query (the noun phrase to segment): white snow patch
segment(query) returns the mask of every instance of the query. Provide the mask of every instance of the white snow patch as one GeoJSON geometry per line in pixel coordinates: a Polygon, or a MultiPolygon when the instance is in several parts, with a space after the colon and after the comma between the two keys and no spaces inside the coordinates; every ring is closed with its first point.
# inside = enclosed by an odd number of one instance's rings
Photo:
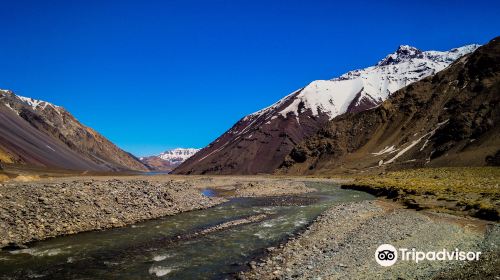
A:
{"type": "Polygon", "coordinates": [[[399,152],[392,158],[383,164],[389,164],[393,162],[402,155],[419,143],[423,138],[427,137],[431,137],[440,126],[448,122],[448,120],[446,120],[442,122],[437,124],[436,128],[431,131],[430,132],[415,140],[409,145],[405,148],[403,149],[399,152]]]}
{"type": "Polygon", "coordinates": [[[393,153],[397,151],[397,148],[396,150],[394,145],[392,146],[386,146],[385,148],[378,152],[374,153],[372,153],[372,154],[377,156],[388,153],[393,153]]]}
{"type": "Polygon", "coordinates": [[[413,147],[418,144],[423,137],[422,137],[415,140],[409,145],[405,148],[403,149],[399,152],[392,158],[383,164],[389,164],[393,162],[398,158],[409,150],[413,147]]]}
{"type": "Polygon", "coordinates": [[[157,156],[164,160],[171,161],[177,161],[182,162],[186,160],[192,156],[200,150],[201,149],[191,148],[178,148],[170,150],[164,152],[157,156]]]}
{"type": "Polygon", "coordinates": [[[338,81],[330,80],[320,80],[314,81],[307,86],[301,91],[290,105],[283,110],[279,112],[284,118],[291,112],[296,116],[300,115],[299,108],[301,105],[306,109],[310,109],[313,115],[316,116],[320,113],[326,113],[331,118],[332,118],[347,111],[348,106],[354,98],[363,88],[363,82],[359,79],[355,79],[351,80],[338,81]]]}
{"type": "Polygon", "coordinates": [[[427,144],[428,144],[429,140],[430,139],[426,139],[426,140],[420,149],[420,151],[423,151],[427,144]]]}
{"type": "MultiPolygon", "coordinates": [[[[41,100],[39,100],[27,97],[16,95],[21,101],[30,106],[35,110],[36,110],[40,105],[41,109],[45,109],[48,106],[50,106],[55,109],[60,108],[60,107],[51,103],[41,100]]],[[[55,111],[59,112],[58,110],[55,111]]]]}

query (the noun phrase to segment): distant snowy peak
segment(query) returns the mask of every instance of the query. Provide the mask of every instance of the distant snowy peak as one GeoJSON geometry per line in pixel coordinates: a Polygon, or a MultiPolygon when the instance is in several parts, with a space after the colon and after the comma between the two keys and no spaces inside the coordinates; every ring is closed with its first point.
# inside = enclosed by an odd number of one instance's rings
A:
{"type": "Polygon", "coordinates": [[[170,172],[186,160],[195,154],[199,151],[199,149],[191,148],[178,148],[176,149],[169,150],[157,155],[153,156],[141,157],[140,160],[145,164],[152,170],[155,171],[170,172]]]}
{"type": "Polygon", "coordinates": [[[290,115],[294,115],[297,119],[302,113],[309,112],[314,116],[325,114],[331,119],[341,114],[351,111],[355,112],[370,108],[382,102],[394,92],[412,83],[434,74],[444,69],[460,57],[476,50],[480,45],[473,44],[446,51],[422,51],[412,46],[402,45],[393,53],[388,55],[374,66],[362,69],[351,71],[330,80],[317,80],[285,97],[273,105],[247,116],[243,120],[253,119],[263,117],[270,120],[279,116],[286,118],[290,115]]]}
{"type": "Polygon", "coordinates": [[[173,162],[182,162],[186,160],[192,156],[197,152],[199,151],[199,149],[193,148],[178,148],[170,150],[164,152],[157,156],[162,159],[173,162]]]}

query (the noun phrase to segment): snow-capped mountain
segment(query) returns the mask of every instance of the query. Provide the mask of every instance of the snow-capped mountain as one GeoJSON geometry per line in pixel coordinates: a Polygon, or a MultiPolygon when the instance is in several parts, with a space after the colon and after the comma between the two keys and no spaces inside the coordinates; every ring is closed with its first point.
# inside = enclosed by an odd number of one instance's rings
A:
{"type": "Polygon", "coordinates": [[[157,156],[164,160],[169,161],[173,163],[180,163],[184,161],[192,156],[200,150],[201,149],[191,148],[178,148],[170,150],[164,152],[157,156]]]}
{"type": "MultiPolygon", "coordinates": [[[[405,88],[392,94],[385,102],[373,109],[353,114],[345,114],[330,121],[316,133],[295,146],[276,173],[297,175],[314,174],[331,174],[343,172],[359,172],[365,170],[378,173],[387,170],[429,167],[471,166],[500,165],[500,106],[500,37],[497,37],[467,56],[462,58],[431,78],[420,80],[405,88]]],[[[390,55],[381,65],[397,63],[401,58],[390,55]]],[[[414,56],[417,51],[411,50],[414,56]]]]}
{"type": "Polygon", "coordinates": [[[147,171],[146,166],[133,156],[119,148],[97,132],[81,123],[64,108],[45,101],[16,95],[11,90],[0,90],[0,161],[7,163],[32,165],[44,167],[83,170],[107,171],[116,170],[130,170],[147,171]]]}
{"type": "Polygon", "coordinates": [[[192,156],[197,153],[201,149],[191,148],[175,148],[177,149],[168,150],[158,155],[145,157],[140,158],[142,162],[146,164],[154,170],[161,171],[170,171],[192,156]]]}
{"type": "Polygon", "coordinates": [[[348,111],[353,111],[360,106],[365,109],[367,103],[375,105],[383,101],[393,92],[416,81],[441,71],[458,58],[477,49],[479,45],[474,45],[465,46],[447,51],[423,51],[407,45],[401,45],[397,50],[380,61],[374,66],[359,70],[351,71],[331,80],[315,80],[305,87],[294,92],[266,109],[251,114],[246,118],[254,118],[272,112],[291,99],[294,99],[290,104],[277,113],[286,118],[291,112],[295,117],[308,110],[315,116],[325,113],[331,119],[348,111]]]}
{"type": "Polygon", "coordinates": [[[282,163],[284,158],[298,142],[318,131],[324,123],[346,112],[359,112],[376,106],[385,100],[394,92],[412,83],[434,74],[446,68],[456,59],[477,49],[480,45],[469,45],[447,51],[422,51],[412,46],[401,45],[395,52],[390,54],[373,66],[358,70],[351,71],[340,76],[329,80],[317,80],[294,92],[268,107],[244,117],[229,130],[205,148],[179,166],[174,172],[179,174],[204,173],[229,174],[240,173],[246,174],[269,173],[276,169],[282,163]]]}

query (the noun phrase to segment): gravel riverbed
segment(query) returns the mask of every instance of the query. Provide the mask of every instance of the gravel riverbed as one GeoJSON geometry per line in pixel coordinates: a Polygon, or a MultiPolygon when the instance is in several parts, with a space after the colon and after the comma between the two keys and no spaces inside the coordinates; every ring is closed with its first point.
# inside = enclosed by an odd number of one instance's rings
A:
{"type": "Polygon", "coordinates": [[[23,244],[57,236],[124,226],[146,220],[193,210],[208,208],[226,201],[228,197],[247,196],[259,197],[298,194],[314,191],[303,183],[291,180],[260,178],[221,177],[217,178],[173,176],[159,176],[91,177],[52,178],[28,182],[13,181],[0,184],[0,247],[23,248],[23,244]],[[203,195],[201,191],[206,188],[220,188],[233,194],[222,197],[210,197],[203,195]]]}
{"type": "Polygon", "coordinates": [[[16,244],[16,245],[60,235],[72,234],[79,232],[123,226],[145,220],[192,210],[210,207],[225,201],[223,198],[215,198],[203,196],[199,191],[186,182],[157,182],[145,180],[90,180],[49,183],[16,183],[0,186],[0,247],[16,244]]]}
{"type": "MultiPolygon", "coordinates": [[[[456,270],[464,265],[464,261],[423,261],[418,263],[406,261],[399,261],[391,267],[383,267],[375,262],[375,249],[382,244],[391,244],[398,248],[415,248],[420,251],[437,251],[445,248],[451,251],[457,248],[463,251],[481,251],[488,255],[497,254],[500,244],[500,228],[498,224],[441,214],[419,212],[399,207],[395,204],[377,200],[342,204],[329,209],[316,219],[303,233],[277,248],[268,248],[268,256],[249,263],[249,269],[237,277],[241,279],[430,279],[438,276],[442,279],[450,279],[446,276],[459,275],[456,270]]],[[[493,267],[495,263],[485,258],[482,266],[490,273],[482,276],[498,273],[493,267]]]]}

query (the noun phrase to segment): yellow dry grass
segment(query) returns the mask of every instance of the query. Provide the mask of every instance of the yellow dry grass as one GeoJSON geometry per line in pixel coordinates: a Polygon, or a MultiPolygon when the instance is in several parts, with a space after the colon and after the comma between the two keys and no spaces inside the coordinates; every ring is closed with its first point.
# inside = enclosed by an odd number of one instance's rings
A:
{"type": "Polygon", "coordinates": [[[1,149],[0,150],[0,162],[7,163],[13,163],[12,159],[11,158],[6,152],[1,149]]]}
{"type": "Polygon", "coordinates": [[[411,199],[416,201],[420,204],[429,204],[428,201],[437,201],[436,206],[455,210],[460,209],[466,211],[470,210],[496,212],[500,212],[500,167],[457,167],[455,168],[425,168],[390,172],[380,175],[361,176],[356,178],[352,185],[361,186],[373,190],[390,190],[397,191],[400,199],[411,199]]]}
{"type": "Polygon", "coordinates": [[[7,175],[0,173],[0,182],[7,181],[9,178],[7,175]]]}
{"type": "Polygon", "coordinates": [[[19,175],[13,179],[11,180],[14,182],[29,182],[41,179],[39,175],[19,175]]]}

